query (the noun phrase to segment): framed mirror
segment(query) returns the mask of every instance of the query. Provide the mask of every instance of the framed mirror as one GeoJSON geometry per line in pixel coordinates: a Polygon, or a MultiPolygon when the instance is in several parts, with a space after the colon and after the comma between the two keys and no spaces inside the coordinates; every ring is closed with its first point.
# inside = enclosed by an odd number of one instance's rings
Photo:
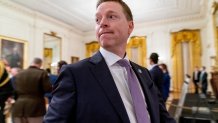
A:
{"type": "Polygon", "coordinates": [[[51,34],[44,33],[44,47],[43,62],[43,66],[46,70],[46,68],[50,68],[51,69],[51,73],[53,74],[57,74],[57,64],[61,59],[61,40],[63,40],[59,37],[55,35],[57,34],[53,32],[51,32],[51,34]]]}

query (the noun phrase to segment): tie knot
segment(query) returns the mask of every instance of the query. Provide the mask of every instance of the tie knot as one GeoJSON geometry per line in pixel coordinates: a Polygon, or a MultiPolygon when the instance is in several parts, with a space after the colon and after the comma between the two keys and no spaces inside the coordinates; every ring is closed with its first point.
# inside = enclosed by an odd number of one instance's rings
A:
{"type": "Polygon", "coordinates": [[[120,66],[128,68],[129,66],[130,68],[130,65],[128,61],[129,60],[123,59],[120,60],[116,62],[120,65],[120,66]]]}

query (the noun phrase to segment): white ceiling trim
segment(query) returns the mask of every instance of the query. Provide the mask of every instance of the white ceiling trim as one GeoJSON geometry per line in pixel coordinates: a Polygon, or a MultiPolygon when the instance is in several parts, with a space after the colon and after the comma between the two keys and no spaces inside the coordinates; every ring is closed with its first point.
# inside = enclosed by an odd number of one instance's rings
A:
{"type": "MultiPolygon", "coordinates": [[[[138,24],[143,23],[147,23],[147,25],[153,23],[160,23],[176,21],[181,20],[186,20],[189,18],[195,18],[199,16],[202,17],[202,7],[204,12],[207,4],[208,0],[134,0],[136,1],[128,0],[123,0],[129,5],[132,10],[135,21],[138,24]]],[[[57,19],[62,21],[67,24],[73,26],[74,28],[83,32],[88,32],[94,29],[95,24],[94,20],[95,6],[97,0],[88,0],[90,1],[82,0],[45,0],[10,0],[12,1],[32,8],[38,11],[57,19]],[[37,6],[32,4],[37,2],[37,6]]]]}

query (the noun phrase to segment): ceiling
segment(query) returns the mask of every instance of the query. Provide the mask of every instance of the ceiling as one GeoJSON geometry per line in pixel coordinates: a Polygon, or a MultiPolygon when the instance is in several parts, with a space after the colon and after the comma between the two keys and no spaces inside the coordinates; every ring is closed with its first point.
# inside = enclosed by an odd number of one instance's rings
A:
{"type": "MultiPolygon", "coordinates": [[[[95,21],[95,16],[96,4],[97,0],[9,0],[21,5],[29,8],[35,11],[39,12],[57,19],[65,23],[70,25],[79,30],[83,32],[93,31],[95,24],[94,19],[95,21]]],[[[172,19],[170,20],[181,18],[201,15],[206,10],[205,6],[207,5],[207,0],[124,0],[130,7],[132,11],[136,25],[142,23],[153,23],[157,21],[162,21],[172,19]]]]}

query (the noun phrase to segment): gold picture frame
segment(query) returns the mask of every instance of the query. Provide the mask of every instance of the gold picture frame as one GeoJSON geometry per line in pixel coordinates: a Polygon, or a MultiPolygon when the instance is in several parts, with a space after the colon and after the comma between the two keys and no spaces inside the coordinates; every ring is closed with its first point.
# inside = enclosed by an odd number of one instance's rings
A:
{"type": "Polygon", "coordinates": [[[46,68],[50,68],[51,69],[52,60],[53,54],[53,49],[51,48],[44,48],[44,67],[46,68]]]}
{"type": "Polygon", "coordinates": [[[93,55],[99,50],[100,46],[98,42],[99,41],[93,41],[89,43],[86,43],[86,57],[91,57],[93,55]]]}
{"type": "Polygon", "coordinates": [[[0,57],[7,60],[8,63],[11,68],[16,67],[22,68],[23,69],[27,67],[27,41],[19,39],[3,36],[0,35],[0,57]]]}

